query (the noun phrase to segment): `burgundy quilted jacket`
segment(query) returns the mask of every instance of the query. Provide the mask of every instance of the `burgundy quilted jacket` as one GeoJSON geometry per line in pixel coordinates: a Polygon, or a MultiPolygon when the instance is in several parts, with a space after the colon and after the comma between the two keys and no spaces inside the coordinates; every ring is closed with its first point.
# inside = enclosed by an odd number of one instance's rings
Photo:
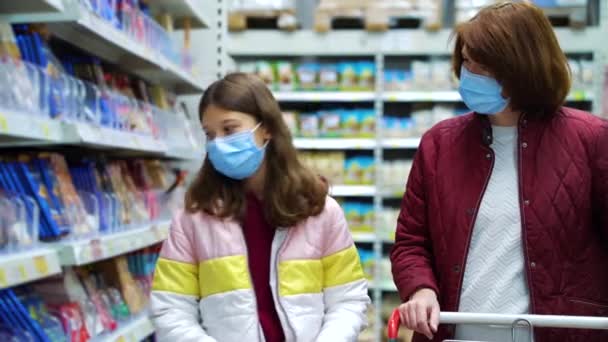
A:
{"type": "MultiPolygon", "coordinates": [[[[551,120],[537,121],[521,117],[518,128],[519,192],[527,277],[530,290],[532,313],[595,316],[608,316],[608,122],[584,112],[564,107],[551,120]]],[[[481,115],[469,114],[442,122],[425,134],[415,158],[403,200],[396,233],[396,242],[391,253],[393,276],[401,297],[405,302],[418,288],[431,288],[437,292],[442,311],[458,311],[466,258],[476,214],[493,166],[494,156],[490,147],[492,136],[489,120],[481,115]]],[[[536,342],[573,342],[608,341],[608,332],[554,329],[536,329],[536,342]]],[[[434,341],[453,337],[454,326],[441,327],[434,341]]],[[[428,339],[418,335],[413,341],[424,341],[428,339]]]]}

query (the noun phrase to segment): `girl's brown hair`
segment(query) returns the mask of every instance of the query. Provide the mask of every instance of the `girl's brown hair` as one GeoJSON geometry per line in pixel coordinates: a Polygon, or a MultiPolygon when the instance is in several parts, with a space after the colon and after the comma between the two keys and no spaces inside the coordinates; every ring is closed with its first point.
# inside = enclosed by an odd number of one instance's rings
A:
{"type": "MultiPolygon", "coordinates": [[[[212,105],[226,110],[242,112],[255,117],[271,135],[265,154],[266,171],[263,194],[263,200],[266,219],[275,227],[290,227],[311,216],[317,215],[323,210],[329,186],[317,175],[303,165],[297,157],[297,152],[292,142],[290,131],[285,123],[279,106],[265,83],[256,76],[243,73],[232,73],[213,83],[203,94],[199,107],[199,113],[201,121],[206,110],[212,105]]],[[[222,218],[230,217],[241,219],[245,208],[245,195],[244,182],[231,179],[216,171],[210,162],[208,157],[204,159],[203,165],[187,192],[185,203],[186,210],[191,213],[201,211],[222,218]]]]}
{"type": "Polygon", "coordinates": [[[553,116],[563,104],[570,89],[570,72],[566,57],[561,49],[551,24],[540,8],[526,2],[504,2],[483,8],[472,20],[455,27],[456,43],[452,61],[454,72],[460,78],[460,69],[463,62],[462,50],[465,45],[472,60],[486,67],[501,84],[510,100],[510,104],[513,110],[520,111],[531,117],[544,118],[553,116]]]}

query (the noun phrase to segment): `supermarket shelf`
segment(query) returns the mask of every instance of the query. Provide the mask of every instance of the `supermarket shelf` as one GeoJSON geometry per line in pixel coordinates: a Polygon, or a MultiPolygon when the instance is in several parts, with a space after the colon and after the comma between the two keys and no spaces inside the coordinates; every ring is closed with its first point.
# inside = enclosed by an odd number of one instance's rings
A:
{"type": "Polygon", "coordinates": [[[7,15],[13,16],[15,18],[21,15],[31,13],[50,13],[63,11],[64,8],[62,0],[20,0],[16,1],[0,1],[0,11],[3,17],[7,15]]]}
{"type": "Polygon", "coordinates": [[[48,118],[38,117],[34,115],[30,115],[14,111],[0,109],[0,145],[8,145],[15,146],[21,143],[27,143],[32,145],[57,143],[64,140],[62,125],[59,121],[48,118]]]}
{"type": "Polygon", "coordinates": [[[61,268],[58,256],[55,250],[51,248],[40,247],[32,250],[8,254],[4,254],[0,255],[0,289],[11,287],[44,278],[53,275],[61,273],[61,268]]]}
{"type": "Polygon", "coordinates": [[[204,155],[203,153],[203,149],[199,150],[187,149],[169,149],[164,153],[165,157],[173,159],[186,160],[192,160],[203,159],[204,155]]]}
{"type": "Polygon", "coordinates": [[[335,185],[330,187],[330,192],[332,196],[343,197],[373,197],[376,193],[376,187],[372,185],[335,185]]]}
{"type": "Polygon", "coordinates": [[[295,147],[299,149],[331,150],[350,149],[348,150],[367,149],[374,149],[376,146],[376,139],[356,138],[295,138],[294,143],[295,147]]]}
{"type": "Polygon", "coordinates": [[[356,233],[352,233],[353,240],[357,243],[373,243],[375,242],[377,238],[375,233],[358,233],[354,232],[356,233]]]}
{"type": "Polygon", "coordinates": [[[186,71],[169,62],[167,59],[138,42],[133,40],[125,33],[112,26],[111,24],[91,13],[80,5],[77,5],[72,14],[66,17],[72,20],[53,22],[48,23],[49,30],[57,37],[109,62],[114,63],[152,83],[159,83],[173,87],[180,92],[196,92],[203,89],[202,83],[197,81],[186,71]]]}
{"type": "Polygon", "coordinates": [[[72,266],[83,265],[103,260],[144,248],[155,244],[164,241],[168,235],[170,223],[169,219],[143,225],[142,227],[100,236],[95,238],[75,241],[58,243],[59,259],[62,265],[67,266],[72,266]]]}
{"type": "Polygon", "coordinates": [[[307,101],[316,102],[372,102],[375,98],[375,93],[372,91],[289,91],[281,92],[273,92],[277,101],[284,102],[309,102],[307,101]]]}
{"type": "Polygon", "coordinates": [[[148,313],[144,312],[126,322],[121,323],[118,328],[114,332],[96,337],[91,340],[93,342],[139,342],[143,340],[154,333],[154,327],[148,313]]]}
{"type": "Polygon", "coordinates": [[[386,138],[382,140],[382,146],[387,149],[415,149],[419,146],[421,138],[386,138]]]}
{"type": "MultiPolygon", "coordinates": [[[[451,29],[446,29],[435,32],[429,32],[425,30],[407,30],[390,30],[384,33],[371,33],[361,30],[349,30],[331,31],[327,33],[317,33],[310,30],[302,30],[294,32],[264,31],[248,31],[236,33],[230,33],[227,50],[230,55],[237,56],[296,56],[305,55],[328,56],[343,56],[347,55],[372,56],[376,53],[382,53],[389,56],[394,55],[451,55],[452,44],[450,42],[451,29]]],[[[569,28],[556,28],[555,31],[561,46],[566,53],[591,53],[598,50],[596,43],[603,40],[601,28],[589,27],[583,30],[573,30],[569,28]]]]}
{"type": "Polygon", "coordinates": [[[65,143],[89,145],[87,146],[102,148],[116,148],[141,152],[158,153],[164,153],[168,150],[164,142],[157,140],[152,137],[103,127],[99,127],[87,124],[79,123],[73,124],[66,124],[64,128],[65,132],[65,143]]]}
{"type": "Polygon", "coordinates": [[[390,91],[383,94],[383,100],[387,102],[460,102],[461,98],[460,94],[456,91],[390,91]]]}
{"type": "MultiPolygon", "coordinates": [[[[458,91],[453,90],[449,91],[389,91],[384,93],[382,97],[385,102],[461,102],[462,100],[458,91]]],[[[592,101],[594,98],[592,92],[584,90],[573,90],[566,99],[569,101],[592,101]]]]}
{"type": "Polygon", "coordinates": [[[161,13],[165,12],[173,15],[175,22],[175,28],[183,28],[184,26],[183,19],[190,18],[191,22],[191,26],[193,29],[200,28],[207,28],[210,26],[211,22],[209,15],[203,7],[204,2],[199,0],[158,0],[156,1],[149,2],[149,5],[152,9],[153,13],[161,13]]]}

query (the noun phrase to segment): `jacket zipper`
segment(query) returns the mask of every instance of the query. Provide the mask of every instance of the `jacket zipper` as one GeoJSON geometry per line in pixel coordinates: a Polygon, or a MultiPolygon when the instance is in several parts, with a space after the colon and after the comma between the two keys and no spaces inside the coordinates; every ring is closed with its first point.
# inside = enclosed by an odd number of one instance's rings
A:
{"type": "Polygon", "coordinates": [[[517,148],[518,166],[518,177],[519,203],[521,220],[522,240],[524,255],[526,275],[526,283],[527,283],[530,300],[530,313],[535,313],[535,306],[533,290],[531,284],[531,271],[529,265],[529,259],[527,241],[527,235],[525,215],[525,211],[523,207],[524,200],[523,195],[523,164],[521,154],[522,145],[521,132],[521,123],[526,114],[522,114],[518,122],[518,144],[517,148]]]}
{"type": "Polygon", "coordinates": [[[286,235],[281,244],[274,255],[275,277],[275,287],[274,291],[276,296],[276,304],[282,312],[285,322],[284,322],[286,326],[289,330],[294,338],[296,337],[295,329],[291,325],[285,309],[284,308],[281,302],[281,298],[279,292],[279,275],[278,271],[279,265],[279,255],[287,239],[286,235]]]}
{"type": "Polygon", "coordinates": [[[490,148],[486,148],[492,156],[490,170],[487,175],[482,191],[478,199],[474,216],[472,218],[471,222],[469,226],[469,231],[465,248],[465,254],[463,259],[461,263],[461,272],[458,287],[458,291],[456,305],[456,311],[458,312],[460,307],[460,303],[462,288],[467,260],[469,252],[470,244],[474,227],[478,214],[482,199],[487,189],[488,184],[492,174],[495,162],[494,151],[490,148]]]}

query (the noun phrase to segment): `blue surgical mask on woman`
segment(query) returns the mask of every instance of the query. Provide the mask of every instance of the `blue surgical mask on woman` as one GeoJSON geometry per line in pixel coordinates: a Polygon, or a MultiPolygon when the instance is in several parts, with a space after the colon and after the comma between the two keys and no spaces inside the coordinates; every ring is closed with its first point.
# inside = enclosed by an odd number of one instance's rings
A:
{"type": "Polygon", "coordinates": [[[508,104],[508,100],[502,97],[502,86],[493,78],[473,73],[466,69],[463,64],[460,73],[460,79],[459,92],[464,102],[468,108],[480,114],[494,115],[504,110],[508,104]]]}
{"type": "Polygon", "coordinates": [[[266,145],[260,147],[256,144],[254,132],[262,124],[260,123],[251,130],[237,133],[224,137],[215,138],[207,143],[207,150],[208,156],[212,164],[217,171],[232,179],[241,180],[252,176],[259,168],[264,158],[266,145]]]}

